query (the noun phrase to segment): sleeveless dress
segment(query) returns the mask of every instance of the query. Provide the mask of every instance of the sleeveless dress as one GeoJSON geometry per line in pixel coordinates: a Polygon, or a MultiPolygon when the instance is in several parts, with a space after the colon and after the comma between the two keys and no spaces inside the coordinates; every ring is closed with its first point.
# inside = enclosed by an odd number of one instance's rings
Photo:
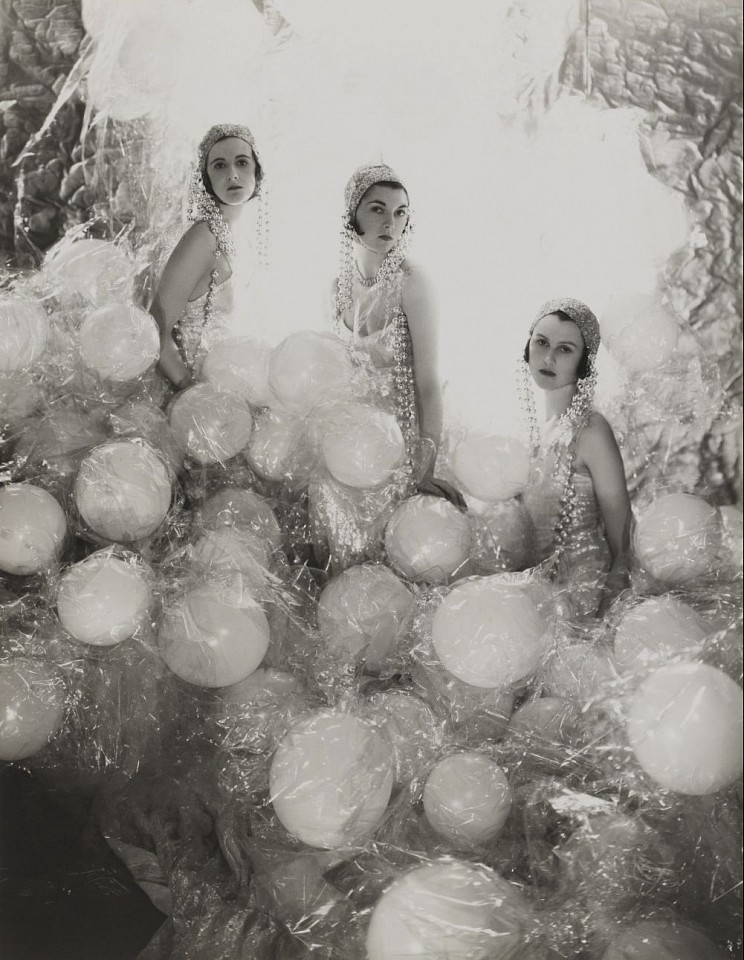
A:
{"type": "Polygon", "coordinates": [[[212,347],[229,337],[231,330],[231,318],[234,305],[232,275],[215,287],[212,300],[211,319],[209,325],[206,324],[206,304],[208,292],[188,303],[182,315],[174,326],[173,335],[184,363],[194,373],[198,373],[205,356],[212,347]]]}
{"type": "Polygon", "coordinates": [[[355,563],[383,558],[383,540],[385,525],[399,502],[413,492],[415,464],[420,457],[412,366],[412,350],[407,321],[402,308],[402,293],[408,274],[402,269],[384,289],[372,287],[354,304],[352,330],[334,309],[335,332],[345,344],[357,372],[355,391],[357,400],[372,404],[397,418],[406,446],[406,459],[382,487],[365,490],[345,486],[321,468],[309,485],[310,518],[316,543],[327,545],[332,572],[336,573],[355,563]],[[385,320],[380,328],[370,333],[366,333],[367,321],[377,312],[382,312],[385,320]]]}
{"type": "Polygon", "coordinates": [[[555,586],[567,593],[577,614],[584,616],[595,614],[601,600],[605,576],[611,564],[611,553],[605,536],[591,476],[574,470],[572,480],[575,497],[573,514],[568,541],[555,563],[551,559],[556,553],[555,527],[558,522],[568,463],[578,441],[579,430],[567,444],[551,442],[549,438],[541,446],[538,456],[533,462],[530,482],[522,500],[534,524],[534,562],[550,572],[555,586]]]}

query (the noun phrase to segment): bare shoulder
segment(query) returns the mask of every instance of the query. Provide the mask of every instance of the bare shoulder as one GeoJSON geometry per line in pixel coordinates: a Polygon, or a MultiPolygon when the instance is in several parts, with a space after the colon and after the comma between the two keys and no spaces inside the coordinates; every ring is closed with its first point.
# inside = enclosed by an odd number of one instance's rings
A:
{"type": "Polygon", "coordinates": [[[593,412],[587,424],[581,432],[578,444],[580,453],[590,455],[594,451],[605,451],[609,448],[617,449],[617,442],[612,428],[607,420],[601,413],[593,412]]]}
{"type": "Polygon", "coordinates": [[[183,235],[176,246],[174,252],[180,252],[186,255],[190,255],[202,253],[208,253],[213,255],[217,247],[217,242],[215,237],[206,221],[199,221],[192,224],[183,235]]]}
{"type": "Polygon", "coordinates": [[[406,258],[403,262],[402,266],[406,279],[406,287],[409,289],[430,289],[431,283],[429,272],[418,262],[406,258]]]}

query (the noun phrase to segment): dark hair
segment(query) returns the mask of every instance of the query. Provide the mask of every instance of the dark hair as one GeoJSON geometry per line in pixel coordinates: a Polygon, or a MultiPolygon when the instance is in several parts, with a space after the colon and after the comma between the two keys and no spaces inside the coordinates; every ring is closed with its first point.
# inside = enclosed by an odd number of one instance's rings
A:
{"type": "MultiPolygon", "coordinates": [[[[577,367],[577,381],[586,378],[590,372],[589,367],[589,351],[584,343],[583,351],[577,367]]],[[[559,310],[553,312],[563,321],[570,321],[576,323],[564,312],[559,310]]],[[[530,341],[528,338],[524,351],[523,357],[525,362],[529,362],[529,355],[530,341]]]]}
{"type": "MultiPolygon", "coordinates": [[[[255,164],[255,189],[249,200],[253,198],[258,193],[263,177],[263,170],[256,151],[252,144],[248,144],[251,148],[255,164]]],[[[208,153],[204,160],[201,172],[201,176],[203,184],[208,195],[218,202],[219,201],[212,187],[207,169],[208,153]]],[[[210,147],[210,151],[218,143],[226,139],[234,138],[230,135],[226,135],[218,140],[210,147]]],[[[236,139],[243,139],[239,137],[236,139]]]]}
{"type": "Polygon", "coordinates": [[[358,236],[363,236],[363,233],[359,230],[356,218],[357,211],[367,193],[375,187],[381,186],[392,189],[402,189],[408,198],[408,192],[401,182],[392,180],[382,180],[370,185],[361,197],[357,206],[353,213],[351,220],[351,227],[358,236]]]}

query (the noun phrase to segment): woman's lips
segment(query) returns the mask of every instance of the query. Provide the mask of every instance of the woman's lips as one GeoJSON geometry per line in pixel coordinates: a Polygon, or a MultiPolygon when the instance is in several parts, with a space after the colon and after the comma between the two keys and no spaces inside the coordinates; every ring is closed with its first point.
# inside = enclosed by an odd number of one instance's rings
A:
{"type": "Polygon", "coordinates": [[[556,375],[554,371],[546,370],[547,369],[542,369],[538,371],[540,372],[540,374],[550,377],[555,377],[556,375]]]}

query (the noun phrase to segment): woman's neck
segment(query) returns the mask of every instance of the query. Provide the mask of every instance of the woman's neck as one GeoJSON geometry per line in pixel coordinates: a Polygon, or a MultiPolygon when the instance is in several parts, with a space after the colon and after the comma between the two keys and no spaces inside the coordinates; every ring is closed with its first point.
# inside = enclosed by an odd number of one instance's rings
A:
{"type": "Polygon", "coordinates": [[[385,256],[369,249],[360,242],[356,244],[354,252],[356,261],[357,268],[361,277],[365,279],[371,279],[377,276],[385,256]]]}
{"type": "Polygon", "coordinates": [[[568,409],[575,394],[578,386],[574,382],[556,390],[545,391],[544,395],[546,419],[562,416],[568,409]]]}
{"type": "Polygon", "coordinates": [[[219,203],[218,207],[223,218],[231,227],[237,222],[244,208],[244,204],[234,205],[219,203]]]}

